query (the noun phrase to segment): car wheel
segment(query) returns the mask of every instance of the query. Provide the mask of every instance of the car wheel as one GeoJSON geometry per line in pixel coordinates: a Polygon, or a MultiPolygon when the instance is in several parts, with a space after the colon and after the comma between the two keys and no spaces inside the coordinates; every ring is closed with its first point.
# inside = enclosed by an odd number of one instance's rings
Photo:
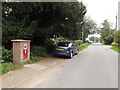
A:
{"type": "Polygon", "coordinates": [[[71,51],[70,56],[71,59],[73,57],[73,53],[71,51]]]}
{"type": "Polygon", "coordinates": [[[77,50],[75,54],[76,55],[80,52],[77,50]]]}

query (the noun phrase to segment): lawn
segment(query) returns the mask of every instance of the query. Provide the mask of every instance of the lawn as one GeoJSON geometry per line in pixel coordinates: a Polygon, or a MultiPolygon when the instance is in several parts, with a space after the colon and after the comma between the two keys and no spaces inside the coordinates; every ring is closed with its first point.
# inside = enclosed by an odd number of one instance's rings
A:
{"type": "Polygon", "coordinates": [[[88,47],[88,46],[92,44],[87,43],[83,43],[85,44],[82,44],[78,46],[78,50],[81,51],[88,47]]]}
{"type": "Polygon", "coordinates": [[[120,47],[116,46],[112,46],[114,47],[111,47],[111,49],[115,50],[115,51],[120,53],[120,47]]]}

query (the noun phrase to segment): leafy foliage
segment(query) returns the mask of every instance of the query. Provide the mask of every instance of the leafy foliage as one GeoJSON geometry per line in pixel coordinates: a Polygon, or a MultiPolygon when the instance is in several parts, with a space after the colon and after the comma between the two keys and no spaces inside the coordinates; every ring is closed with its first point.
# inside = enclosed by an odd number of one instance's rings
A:
{"type": "Polygon", "coordinates": [[[112,27],[110,23],[110,22],[107,21],[109,20],[104,20],[102,24],[101,31],[100,29],[101,38],[105,45],[106,44],[111,44],[114,40],[113,32],[114,30],[110,27],[112,27]]]}
{"type": "Polygon", "coordinates": [[[84,43],[83,42],[82,40],[81,40],[74,40],[73,42],[78,46],[84,43]]]}
{"type": "Polygon", "coordinates": [[[89,34],[93,34],[97,32],[97,26],[96,22],[95,22],[89,17],[85,17],[83,22],[82,29],[82,39],[85,44],[85,39],[87,38],[89,34]]]}
{"type": "MultiPolygon", "coordinates": [[[[31,39],[32,41],[32,45],[41,45],[45,44],[45,41],[50,38],[54,36],[52,35],[56,35],[57,37],[62,36],[66,38],[73,39],[77,39],[81,37],[81,33],[82,23],[84,19],[84,16],[87,10],[86,11],[86,6],[81,2],[82,3],[76,2],[63,2],[59,3],[49,2],[27,2],[18,2],[20,3],[14,2],[10,2],[8,3],[4,2],[2,3],[3,7],[3,14],[2,12],[3,20],[3,45],[7,46],[6,44],[11,44],[10,41],[10,40],[19,38],[26,39],[31,39]]],[[[10,47],[6,47],[8,48],[10,47]]]]}
{"type": "Polygon", "coordinates": [[[96,42],[100,42],[100,38],[92,36],[93,37],[88,38],[90,39],[90,41],[96,42]]]}
{"type": "Polygon", "coordinates": [[[120,46],[120,30],[117,31],[116,29],[113,34],[114,36],[114,41],[119,44],[119,48],[120,46]]]}
{"type": "Polygon", "coordinates": [[[47,56],[47,52],[45,48],[40,46],[32,46],[31,48],[31,52],[33,56],[35,56],[42,57],[47,56]]]}
{"type": "Polygon", "coordinates": [[[3,46],[2,51],[2,58],[3,62],[12,62],[12,51],[4,48],[3,46]]]}
{"type": "Polygon", "coordinates": [[[46,40],[45,45],[43,46],[46,50],[48,54],[49,53],[53,52],[55,44],[58,43],[54,40],[46,40]]]}
{"type": "Polygon", "coordinates": [[[31,56],[30,58],[31,59],[27,61],[23,64],[29,64],[37,62],[41,60],[40,57],[35,56],[31,56]]]}

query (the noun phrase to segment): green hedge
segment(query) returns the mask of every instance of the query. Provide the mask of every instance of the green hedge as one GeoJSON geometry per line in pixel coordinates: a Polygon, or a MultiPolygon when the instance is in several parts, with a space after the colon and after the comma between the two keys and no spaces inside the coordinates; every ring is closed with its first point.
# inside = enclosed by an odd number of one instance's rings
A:
{"type": "Polygon", "coordinates": [[[55,45],[58,41],[54,40],[48,40],[44,43],[46,44],[43,46],[46,50],[48,54],[52,53],[54,49],[55,45]]]}
{"type": "Polygon", "coordinates": [[[3,62],[12,62],[13,55],[12,54],[12,50],[4,49],[6,48],[2,47],[2,58],[3,62]]]}
{"type": "Polygon", "coordinates": [[[43,57],[47,56],[47,51],[44,47],[40,46],[32,46],[31,49],[31,56],[43,57]]]}
{"type": "Polygon", "coordinates": [[[78,46],[84,43],[83,42],[82,40],[81,40],[74,40],[73,42],[78,46]]]}
{"type": "Polygon", "coordinates": [[[60,41],[68,42],[72,42],[76,44],[78,46],[84,43],[83,42],[82,40],[62,40],[60,41]]]}

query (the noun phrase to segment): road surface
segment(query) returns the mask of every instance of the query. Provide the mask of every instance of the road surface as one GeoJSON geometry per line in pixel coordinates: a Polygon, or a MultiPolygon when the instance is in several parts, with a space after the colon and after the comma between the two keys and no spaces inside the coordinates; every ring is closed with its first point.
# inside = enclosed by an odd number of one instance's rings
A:
{"type": "Polygon", "coordinates": [[[41,74],[40,74],[36,80],[33,80],[32,86],[31,84],[27,87],[34,88],[118,88],[118,53],[110,49],[109,50],[109,46],[104,46],[100,44],[94,44],[90,46],[86,49],[86,50],[82,52],[78,55],[75,56],[71,59],[66,59],[66,62],[62,63],[62,64],[45,71],[41,74]]]}

